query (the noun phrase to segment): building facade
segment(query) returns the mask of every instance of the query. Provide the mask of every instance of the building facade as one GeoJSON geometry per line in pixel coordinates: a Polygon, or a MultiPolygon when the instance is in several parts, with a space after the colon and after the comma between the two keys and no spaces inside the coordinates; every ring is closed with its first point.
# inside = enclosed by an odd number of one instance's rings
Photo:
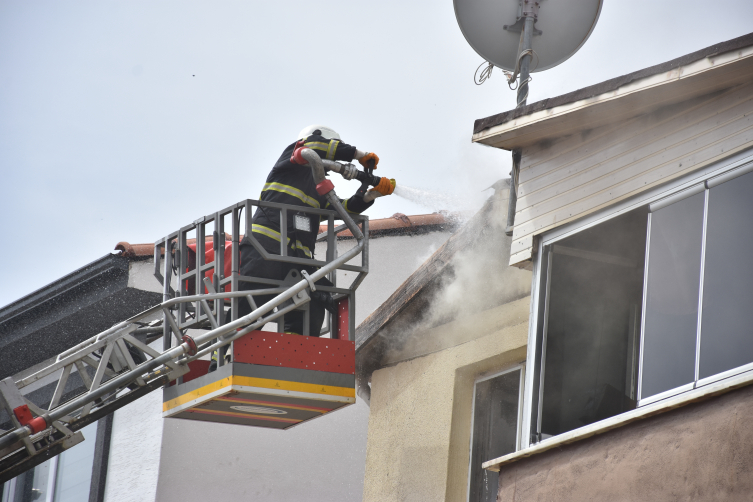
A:
{"type": "MultiPolygon", "coordinates": [[[[415,331],[397,322],[409,305],[384,310],[381,321],[362,324],[358,358],[365,363],[374,354],[385,354],[365,372],[371,375],[372,406],[368,437],[365,500],[749,500],[753,489],[753,432],[740,422],[753,406],[753,269],[746,251],[753,242],[753,86],[753,35],[748,35],[571,93],[475,121],[473,141],[516,153],[517,200],[512,238],[497,258],[512,267],[498,272],[497,280],[505,281],[509,270],[530,271],[530,296],[519,299],[524,317],[519,335],[504,327],[477,357],[478,369],[445,347],[434,347],[400,360],[389,345],[405,346],[402,337],[415,331]],[[422,381],[405,378],[413,367],[422,375],[437,370],[435,363],[421,368],[421,363],[447,356],[455,382],[450,400],[443,385],[425,385],[411,404],[402,398],[422,381]],[[413,472],[399,471],[382,452],[389,443],[401,445],[405,465],[420,466],[413,472]],[[435,477],[427,490],[416,489],[411,477],[431,472],[435,477]],[[417,418],[439,400],[441,409],[417,418]]],[[[459,316],[448,321],[463,351],[485,343],[488,332],[461,325],[459,316]]],[[[432,341],[446,326],[429,322],[421,328],[432,341]]],[[[414,302],[413,319],[432,309],[431,302],[414,302]]],[[[491,306],[474,315],[473,322],[495,311],[491,306]]],[[[437,267],[433,280],[440,282],[443,272],[437,267]]]]}
{"type": "Polygon", "coordinates": [[[489,487],[497,480],[481,468],[481,463],[500,449],[489,450],[490,433],[498,424],[483,417],[490,399],[513,403],[516,410],[506,409],[504,418],[512,428],[503,440],[504,446],[515,448],[519,441],[518,404],[525,366],[531,272],[506,266],[511,239],[504,234],[509,189],[500,187],[477,214],[459,230],[384,303],[359,326],[357,333],[357,370],[364,381],[370,382],[371,396],[363,501],[464,500],[470,488],[489,487]]]}
{"type": "Polygon", "coordinates": [[[753,381],[753,336],[749,306],[753,300],[753,268],[740,252],[753,241],[751,194],[753,190],[753,36],[748,35],[553,100],[533,104],[513,114],[478,121],[474,139],[521,152],[519,193],[510,263],[533,270],[526,376],[521,425],[524,435],[519,450],[484,462],[485,467],[499,472],[499,500],[617,498],[669,500],[692,498],[747,500],[753,487],[750,470],[753,434],[739,427],[738,417],[753,404],[748,384],[753,381]]]}

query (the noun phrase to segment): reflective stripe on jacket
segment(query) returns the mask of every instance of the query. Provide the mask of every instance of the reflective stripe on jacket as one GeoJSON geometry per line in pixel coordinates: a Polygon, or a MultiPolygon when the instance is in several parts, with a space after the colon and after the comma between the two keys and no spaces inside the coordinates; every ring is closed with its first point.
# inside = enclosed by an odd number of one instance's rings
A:
{"type": "MultiPolygon", "coordinates": [[[[269,238],[279,243],[281,242],[281,236],[280,232],[259,224],[252,224],[252,232],[269,238]]],[[[287,237],[287,243],[289,247],[303,252],[307,258],[312,258],[313,255],[309,247],[302,244],[300,240],[296,240],[294,246],[292,246],[290,237],[287,237]]],[[[279,255],[279,245],[276,250],[277,250],[279,255]]]]}
{"type": "MultiPolygon", "coordinates": [[[[290,158],[297,143],[292,143],[283,152],[269,174],[260,196],[261,201],[274,202],[302,207],[301,211],[287,210],[287,231],[289,255],[312,258],[320,222],[319,215],[304,212],[306,208],[326,209],[330,207],[325,197],[318,194],[310,167],[291,163],[290,158]],[[296,229],[296,215],[299,223],[296,229]]],[[[267,251],[276,254],[280,254],[280,210],[260,207],[254,212],[252,232],[267,251]]],[[[351,162],[356,151],[355,147],[336,140],[328,140],[320,136],[311,135],[304,141],[304,145],[314,150],[321,158],[351,162]]],[[[341,201],[348,212],[358,215],[374,203],[366,203],[361,196],[355,196],[341,201]]]]}

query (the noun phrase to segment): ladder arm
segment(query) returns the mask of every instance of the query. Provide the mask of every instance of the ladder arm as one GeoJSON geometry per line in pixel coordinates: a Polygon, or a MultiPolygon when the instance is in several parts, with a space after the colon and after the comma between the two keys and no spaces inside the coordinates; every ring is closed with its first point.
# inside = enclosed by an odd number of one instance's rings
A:
{"type": "MultiPolygon", "coordinates": [[[[302,155],[311,165],[321,195],[325,196],[357,241],[356,245],[314,272],[292,285],[247,291],[217,292],[209,288],[210,294],[199,294],[168,299],[169,283],[165,273],[165,301],[146,310],[100,333],[60,354],[52,364],[35,373],[16,382],[6,379],[0,387],[0,400],[10,415],[14,428],[0,435],[0,484],[84,440],[79,429],[163,386],[188,372],[188,363],[231,342],[310,301],[308,293],[314,283],[341,267],[364,251],[365,238],[359,227],[343,207],[330,181],[324,178],[321,160],[315,152],[305,148],[302,155]],[[275,298],[243,317],[219,326],[211,322],[212,328],[194,337],[183,335],[179,344],[159,353],[133,335],[140,330],[160,336],[172,336],[176,326],[172,314],[179,305],[198,301],[207,311],[208,301],[276,294],[275,298]],[[41,409],[21,396],[20,389],[57,373],[57,386],[48,410],[41,409]],[[63,392],[67,380],[74,371],[79,372],[87,391],[67,399],[63,392]],[[151,324],[147,329],[140,324],[162,311],[166,315],[161,329],[151,324]],[[143,356],[138,364],[134,359],[131,349],[143,356]]],[[[169,251],[166,247],[166,266],[169,251]]]]}

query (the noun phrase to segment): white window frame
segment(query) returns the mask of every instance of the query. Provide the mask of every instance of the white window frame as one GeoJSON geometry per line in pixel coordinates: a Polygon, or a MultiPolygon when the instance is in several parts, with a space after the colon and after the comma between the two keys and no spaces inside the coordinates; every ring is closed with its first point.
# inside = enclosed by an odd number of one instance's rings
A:
{"type": "Polygon", "coordinates": [[[519,451],[524,447],[522,443],[523,437],[523,430],[522,426],[523,420],[524,388],[526,380],[526,363],[521,363],[490,375],[486,375],[475,379],[473,384],[470,425],[471,431],[469,445],[469,457],[466,496],[466,501],[470,500],[470,494],[472,475],[472,465],[475,415],[476,409],[476,384],[519,370],[521,373],[519,381],[518,406],[518,412],[515,451],[519,451]]]}
{"type": "MultiPolygon", "coordinates": [[[[633,210],[672,196],[701,184],[709,182],[712,186],[753,171],[753,148],[729,156],[669,182],[664,185],[652,188],[580,219],[549,231],[538,236],[533,263],[526,367],[533,369],[526,374],[521,432],[521,449],[531,448],[531,425],[535,371],[536,363],[539,358],[536,335],[538,331],[540,302],[549,296],[539,291],[542,284],[541,263],[545,247],[575,234],[633,210]]],[[[676,395],[680,393],[752,370],[753,363],[745,366],[724,372],[638,402],[638,407],[676,395]]],[[[643,337],[643,311],[641,321],[638,392],[639,392],[642,375],[643,337]]],[[[542,353],[546,354],[546,329],[543,333],[542,353]]],[[[539,395],[537,419],[541,420],[540,408],[543,403],[539,395]]],[[[546,280],[543,287],[548,288],[550,281],[546,280]]],[[[540,370],[543,381],[544,364],[540,370]]],[[[543,318],[545,324],[547,317],[545,311],[543,318]]],[[[552,268],[547,267],[548,275],[552,268]]],[[[646,262],[644,272],[647,268],[646,262]]]]}

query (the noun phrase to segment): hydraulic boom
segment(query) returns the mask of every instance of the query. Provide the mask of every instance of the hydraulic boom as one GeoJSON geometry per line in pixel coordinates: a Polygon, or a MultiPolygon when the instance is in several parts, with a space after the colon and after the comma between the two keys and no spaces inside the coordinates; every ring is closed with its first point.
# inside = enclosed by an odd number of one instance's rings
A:
{"type": "MultiPolygon", "coordinates": [[[[337,171],[337,166],[328,165],[312,150],[304,148],[300,153],[312,169],[319,193],[326,198],[335,211],[247,200],[202,218],[155,243],[155,275],[163,284],[164,301],[100,333],[60,354],[55,361],[36,373],[16,381],[9,377],[0,382],[0,402],[12,421],[12,430],[0,431],[0,484],[85,440],[79,429],[173,381],[180,382],[189,369],[189,363],[231,344],[235,340],[273,321],[280,322],[285,314],[295,309],[307,310],[310,290],[321,289],[338,298],[348,298],[351,310],[355,304],[354,293],[368,272],[368,218],[350,214],[343,208],[331,182],[324,177],[325,168],[337,171]],[[305,212],[327,221],[328,232],[319,234],[317,241],[327,241],[327,258],[322,261],[288,256],[285,231],[288,214],[305,212]],[[245,212],[245,235],[266,259],[316,268],[315,272],[298,274],[299,280],[275,281],[239,276],[239,245],[242,234],[241,215],[245,212]],[[254,206],[281,213],[281,250],[279,255],[267,253],[251,234],[251,213],[254,206]],[[24,388],[41,382],[56,382],[51,401],[42,408],[24,397],[24,388]],[[327,276],[335,285],[337,269],[357,272],[357,278],[346,288],[314,286],[316,281],[327,276]],[[338,256],[336,248],[337,233],[346,230],[355,238],[357,244],[338,256]],[[78,373],[86,388],[84,392],[69,396],[65,390],[72,373],[78,373]],[[236,319],[239,301],[248,301],[252,308],[251,314],[236,319]],[[241,290],[241,282],[260,282],[269,285],[265,289],[241,290]],[[189,235],[195,233],[195,265],[189,264],[189,235]],[[254,296],[277,295],[258,308],[254,296]],[[206,261],[207,234],[214,251],[214,260],[206,261]],[[229,240],[224,228],[226,217],[233,222],[229,240]],[[162,350],[155,349],[153,341],[163,338],[162,350]],[[360,254],[361,265],[347,264],[360,254]],[[334,227],[334,218],[343,219],[344,225],[334,227]]],[[[328,325],[333,337],[354,339],[353,316],[345,334],[330,317],[328,325]]]]}

